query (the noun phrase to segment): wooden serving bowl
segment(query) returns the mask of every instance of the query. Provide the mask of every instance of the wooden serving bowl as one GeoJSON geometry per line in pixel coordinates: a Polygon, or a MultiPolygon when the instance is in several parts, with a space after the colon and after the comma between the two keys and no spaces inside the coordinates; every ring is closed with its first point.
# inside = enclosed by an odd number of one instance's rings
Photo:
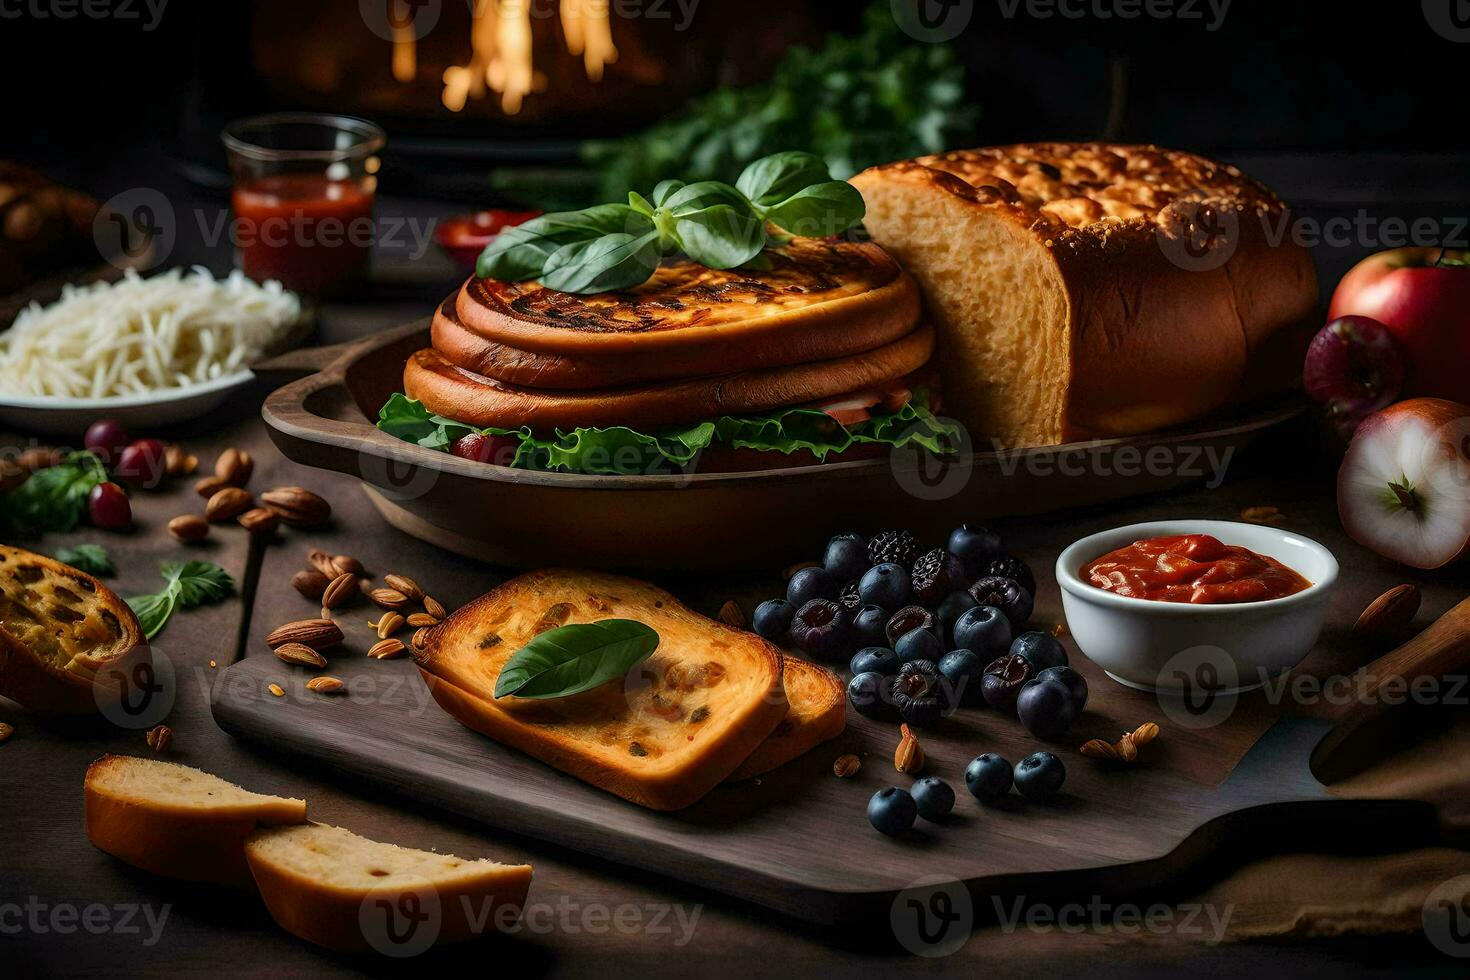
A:
{"type": "Polygon", "coordinates": [[[374,428],[379,407],[401,386],[405,358],[429,342],[427,318],[349,344],[299,350],[255,367],[258,374],[302,375],[269,394],[261,412],[276,445],[293,461],[357,476],[390,525],[459,554],[510,567],[565,565],[644,571],[772,569],[794,554],[817,554],[821,541],[841,530],[902,526],[931,538],[960,522],[1101,503],[1187,485],[1209,475],[1207,454],[1237,449],[1302,410],[1300,399],[1286,396],[1235,418],[1161,433],[1035,449],[964,452],[941,463],[926,452],[899,450],[884,458],[754,471],[633,476],[603,476],[529,471],[470,461],[401,441],[374,428]]]}

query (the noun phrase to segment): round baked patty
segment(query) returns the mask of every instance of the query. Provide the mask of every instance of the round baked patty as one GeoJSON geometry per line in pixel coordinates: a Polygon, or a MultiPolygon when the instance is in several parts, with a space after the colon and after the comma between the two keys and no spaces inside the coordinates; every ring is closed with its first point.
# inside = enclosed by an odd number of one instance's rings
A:
{"type": "Polygon", "coordinates": [[[931,358],[934,344],[933,329],[926,322],[897,340],[873,350],[833,359],[706,378],[596,391],[550,391],[510,385],[458,367],[432,348],[421,349],[409,358],[404,371],[404,388],[408,397],[419,400],[431,412],[478,427],[529,428],[543,432],[558,428],[627,426],[645,432],[732,415],[745,415],[800,405],[878,386],[918,370],[931,358]]]}

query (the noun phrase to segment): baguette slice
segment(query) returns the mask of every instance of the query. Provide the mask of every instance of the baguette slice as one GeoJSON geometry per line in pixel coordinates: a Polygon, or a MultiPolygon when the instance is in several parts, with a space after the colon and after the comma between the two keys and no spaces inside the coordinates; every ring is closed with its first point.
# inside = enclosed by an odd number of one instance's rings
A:
{"type": "Polygon", "coordinates": [[[74,715],[93,714],[133,692],[135,683],[148,680],[146,670],[152,656],[139,623],[128,605],[97,579],[49,557],[0,544],[0,694],[35,712],[74,715]]]}
{"type": "Polygon", "coordinates": [[[803,755],[813,748],[840,735],[846,727],[845,685],[834,673],[818,665],[793,657],[784,657],[783,662],[783,681],[789,705],[788,713],[768,738],[760,744],[726,781],[731,782],[748,779],[775,769],[803,755]]]}
{"type": "Polygon", "coordinates": [[[338,827],[308,824],[258,830],[245,845],[249,866],[269,913],[283,929],[299,938],[340,952],[370,952],[411,955],[435,945],[465,941],[518,920],[532,879],[532,866],[466,859],[369,840],[338,827]]]}
{"type": "Polygon", "coordinates": [[[85,777],[84,808],[87,837],[98,848],[146,871],[175,878],[246,887],[252,882],[244,851],[245,839],[261,825],[300,824],[307,818],[305,801],[252,793],[211,774],[183,765],[151,759],[105,755],[90,766],[85,777]]]}
{"type": "Polygon", "coordinates": [[[778,649],[759,637],[694,613],[665,591],[636,580],[594,572],[548,569],[521,575],[468,604],[433,629],[415,659],[436,701],[461,723],[593,785],[655,810],[673,810],[692,804],[730,775],[778,725],[789,709],[782,685],[782,658],[778,649]],[[624,678],[569,697],[541,700],[493,697],[495,682],[504,664],[537,634],[555,626],[620,618],[646,623],[661,636],[657,650],[624,678]]]}

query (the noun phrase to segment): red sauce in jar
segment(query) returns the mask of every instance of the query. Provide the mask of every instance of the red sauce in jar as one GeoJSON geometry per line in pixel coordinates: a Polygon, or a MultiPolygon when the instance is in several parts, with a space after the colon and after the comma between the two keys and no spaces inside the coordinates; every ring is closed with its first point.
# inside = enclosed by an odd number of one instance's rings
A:
{"type": "Polygon", "coordinates": [[[374,196],[371,183],[366,188],[357,181],[309,174],[287,174],[264,177],[236,184],[231,195],[236,224],[235,235],[244,273],[257,281],[276,278],[287,288],[318,296],[346,283],[362,269],[371,250],[374,234],[372,215],[374,196]]]}
{"type": "Polygon", "coordinates": [[[1209,534],[1190,534],[1143,539],[1092,560],[1081,569],[1081,577],[1096,587],[1123,596],[1160,601],[1205,604],[1252,602],[1284,597],[1301,591],[1312,585],[1303,576],[1274,559],[1239,546],[1227,545],[1209,534]]]}

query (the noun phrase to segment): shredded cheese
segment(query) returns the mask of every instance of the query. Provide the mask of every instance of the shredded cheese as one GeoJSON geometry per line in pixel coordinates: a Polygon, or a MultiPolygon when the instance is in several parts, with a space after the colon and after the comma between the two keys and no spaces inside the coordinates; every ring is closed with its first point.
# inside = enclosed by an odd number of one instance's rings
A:
{"type": "Polygon", "coordinates": [[[199,384],[243,371],[301,319],[301,300],[274,280],[258,285],[237,271],[218,282],[202,267],[186,273],[178,268],[145,280],[131,269],[117,283],[64,288],[62,298],[45,307],[33,302],[0,337],[0,390],[3,394],[95,398],[138,394],[199,384]]]}

